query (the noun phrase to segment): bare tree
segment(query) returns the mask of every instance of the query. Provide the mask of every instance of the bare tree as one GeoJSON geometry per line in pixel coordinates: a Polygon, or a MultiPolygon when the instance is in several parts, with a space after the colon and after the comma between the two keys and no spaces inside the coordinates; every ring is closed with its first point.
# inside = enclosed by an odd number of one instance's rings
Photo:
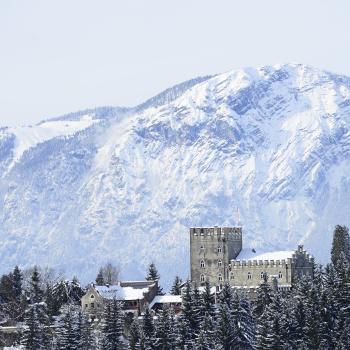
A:
{"type": "Polygon", "coordinates": [[[117,283],[119,279],[120,270],[119,266],[116,266],[111,263],[111,262],[108,262],[107,264],[100,268],[99,273],[100,275],[102,272],[102,279],[104,284],[107,284],[112,285],[117,283]]]}

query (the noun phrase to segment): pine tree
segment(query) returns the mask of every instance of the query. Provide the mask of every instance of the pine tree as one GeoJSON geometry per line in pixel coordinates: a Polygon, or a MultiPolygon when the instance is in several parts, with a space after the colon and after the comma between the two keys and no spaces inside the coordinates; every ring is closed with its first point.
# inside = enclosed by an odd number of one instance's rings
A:
{"type": "Polygon", "coordinates": [[[189,326],[188,335],[189,339],[194,339],[195,335],[195,332],[197,328],[197,324],[198,318],[197,320],[194,314],[194,303],[192,290],[191,285],[189,281],[187,281],[185,285],[184,290],[182,296],[182,305],[181,307],[183,316],[186,320],[189,326]]]}
{"type": "Polygon", "coordinates": [[[22,274],[18,266],[15,266],[14,270],[13,271],[12,277],[14,293],[16,297],[17,302],[19,303],[21,302],[22,288],[22,281],[23,279],[22,274]]]}
{"type": "Polygon", "coordinates": [[[215,312],[214,302],[213,297],[211,294],[211,290],[209,281],[207,281],[205,282],[204,291],[202,295],[202,309],[204,314],[207,313],[213,316],[215,312]]]}
{"type": "Polygon", "coordinates": [[[132,350],[136,350],[138,349],[138,345],[140,341],[140,332],[139,325],[137,321],[138,320],[133,320],[133,321],[130,327],[129,336],[129,349],[132,350]]]}
{"type": "Polygon", "coordinates": [[[224,303],[230,309],[231,309],[233,298],[232,288],[231,287],[229,283],[225,283],[220,295],[220,303],[224,303]]]}
{"type": "Polygon", "coordinates": [[[32,304],[36,303],[40,303],[42,301],[43,295],[44,294],[42,290],[40,285],[41,283],[41,279],[40,274],[37,267],[35,265],[33,271],[31,278],[30,289],[30,296],[31,302],[32,304]]]}
{"type": "Polygon", "coordinates": [[[251,312],[250,304],[248,300],[243,296],[239,297],[238,293],[234,293],[231,307],[232,311],[233,320],[235,327],[236,333],[235,348],[240,349],[252,349],[255,343],[255,322],[251,312]]]}
{"type": "Polygon", "coordinates": [[[170,350],[175,348],[175,344],[171,342],[171,334],[173,325],[171,323],[169,315],[169,311],[166,309],[160,312],[159,317],[157,324],[155,335],[154,349],[157,350],[170,350]]]}
{"type": "Polygon", "coordinates": [[[106,305],[104,313],[104,321],[102,327],[102,335],[103,339],[102,341],[103,347],[102,345],[103,350],[119,350],[123,348],[123,343],[121,339],[122,333],[122,319],[121,306],[119,302],[115,299],[114,299],[109,302],[106,305]]]}
{"type": "Polygon", "coordinates": [[[142,331],[146,340],[147,341],[151,341],[153,337],[154,333],[154,329],[153,318],[148,308],[146,308],[144,315],[142,327],[142,331]]]}
{"type": "Polygon", "coordinates": [[[102,267],[101,267],[96,277],[96,284],[97,286],[101,286],[105,285],[104,277],[103,275],[103,271],[102,267]]]}
{"type": "Polygon", "coordinates": [[[176,320],[175,323],[175,330],[174,332],[176,349],[183,350],[188,350],[193,348],[194,344],[193,344],[191,328],[190,324],[186,317],[182,314],[180,314],[176,320]]]}
{"type": "Polygon", "coordinates": [[[173,295],[181,295],[181,287],[182,281],[180,277],[178,276],[176,276],[172,287],[170,293],[173,295]]]}
{"type": "Polygon", "coordinates": [[[68,308],[63,317],[60,323],[58,334],[58,341],[60,350],[77,350],[79,345],[79,340],[77,334],[74,316],[70,308],[68,308]]]}
{"type": "Polygon", "coordinates": [[[148,272],[148,273],[146,277],[146,280],[151,281],[156,281],[158,282],[157,291],[157,295],[164,295],[163,291],[159,284],[160,276],[156,267],[154,263],[153,262],[149,265],[148,272]]]}
{"type": "Polygon", "coordinates": [[[268,282],[268,278],[267,274],[264,274],[263,281],[260,285],[257,290],[257,294],[255,304],[254,310],[254,314],[258,317],[262,315],[267,307],[268,306],[269,306],[272,301],[272,290],[268,282]]]}
{"type": "Polygon", "coordinates": [[[46,287],[45,296],[45,300],[47,308],[47,312],[50,319],[52,322],[53,316],[57,315],[57,311],[59,311],[55,309],[55,302],[51,286],[47,283],[46,287]]]}
{"type": "Polygon", "coordinates": [[[226,303],[222,303],[220,306],[218,318],[216,331],[217,331],[216,337],[217,339],[217,343],[220,344],[223,350],[229,350],[234,349],[233,344],[235,344],[236,338],[236,331],[230,310],[226,303]]]}
{"type": "Polygon", "coordinates": [[[85,315],[80,312],[79,315],[80,335],[78,345],[79,343],[79,349],[88,350],[92,350],[96,349],[95,342],[93,335],[92,328],[90,323],[86,315],[85,315]]]}
{"type": "Polygon", "coordinates": [[[25,315],[25,328],[23,332],[21,340],[21,344],[25,347],[26,350],[37,350],[41,348],[41,329],[40,324],[38,319],[38,315],[36,305],[31,305],[25,315]]]}
{"type": "Polygon", "coordinates": [[[349,261],[350,263],[350,246],[349,231],[347,227],[338,225],[335,228],[333,235],[333,239],[331,253],[331,260],[335,267],[337,266],[339,258],[343,254],[348,263],[349,261]]]}

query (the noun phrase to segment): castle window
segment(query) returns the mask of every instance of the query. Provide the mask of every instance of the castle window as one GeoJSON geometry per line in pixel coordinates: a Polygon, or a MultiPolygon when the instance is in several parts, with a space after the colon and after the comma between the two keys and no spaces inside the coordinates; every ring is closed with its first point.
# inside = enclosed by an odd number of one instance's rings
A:
{"type": "Polygon", "coordinates": [[[200,281],[203,282],[205,281],[205,277],[202,273],[200,276],[200,281]]]}
{"type": "Polygon", "coordinates": [[[94,297],[94,295],[92,295],[89,297],[93,299],[94,297]]]}
{"type": "Polygon", "coordinates": [[[253,278],[252,277],[251,272],[248,272],[247,277],[249,279],[253,278]]]}
{"type": "Polygon", "coordinates": [[[220,246],[218,246],[217,251],[219,253],[223,252],[222,251],[222,247],[220,246]]]}
{"type": "Polygon", "coordinates": [[[219,274],[218,277],[218,281],[223,281],[223,279],[222,274],[219,274]]]}
{"type": "Polygon", "coordinates": [[[230,274],[230,279],[233,280],[234,278],[234,274],[232,271],[230,274]]]}
{"type": "Polygon", "coordinates": [[[282,277],[282,272],[280,270],[279,275],[280,280],[282,277]]]}
{"type": "Polygon", "coordinates": [[[204,260],[201,260],[200,265],[201,268],[205,268],[205,264],[204,260]]]}
{"type": "Polygon", "coordinates": [[[202,252],[203,251],[205,250],[205,246],[203,245],[202,244],[200,248],[202,252]]]}
{"type": "Polygon", "coordinates": [[[88,304],[85,304],[85,308],[89,307],[88,306],[88,304]]]}
{"type": "Polygon", "coordinates": [[[261,279],[265,279],[264,278],[265,273],[263,272],[262,271],[260,275],[261,279]]]}
{"type": "Polygon", "coordinates": [[[218,266],[219,268],[222,267],[222,261],[220,260],[218,260],[218,266]]]}
{"type": "Polygon", "coordinates": [[[94,308],[95,304],[94,306],[94,303],[91,303],[90,306],[92,308],[94,308]]]}

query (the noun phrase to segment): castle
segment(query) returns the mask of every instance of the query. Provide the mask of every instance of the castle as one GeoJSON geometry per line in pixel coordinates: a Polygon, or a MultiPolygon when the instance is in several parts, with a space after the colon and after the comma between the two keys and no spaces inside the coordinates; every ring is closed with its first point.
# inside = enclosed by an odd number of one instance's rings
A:
{"type": "Polygon", "coordinates": [[[191,280],[199,285],[203,285],[207,280],[219,289],[226,283],[238,289],[243,288],[247,290],[253,290],[260,285],[266,275],[272,282],[272,278],[276,282],[279,289],[289,289],[295,280],[305,275],[313,275],[313,258],[305,251],[301,245],[294,251],[279,251],[263,254],[259,254],[253,249],[242,249],[242,227],[210,227],[190,228],[190,254],[191,280]]]}

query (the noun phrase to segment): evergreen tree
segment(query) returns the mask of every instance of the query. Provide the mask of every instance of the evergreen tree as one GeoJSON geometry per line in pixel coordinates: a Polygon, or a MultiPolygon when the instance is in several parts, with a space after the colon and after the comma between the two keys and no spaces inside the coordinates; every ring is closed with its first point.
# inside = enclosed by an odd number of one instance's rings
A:
{"type": "Polygon", "coordinates": [[[217,333],[216,335],[217,343],[220,344],[223,350],[233,350],[236,339],[236,332],[230,309],[229,308],[226,303],[222,303],[220,306],[217,325],[216,329],[217,333]]]}
{"type": "Polygon", "coordinates": [[[176,320],[175,325],[175,335],[175,341],[176,349],[183,350],[187,350],[192,349],[194,345],[192,340],[192,336],[191,327],[189,322],[186,317],[182,314],[180,314],[176,320]]]}
{"type": "Polygon", "coordinates": [[[22,336],[21,340],[21,344],[25,347],[26,350],[36,350],[41,349],[41,327],[39,322],[37,310],[35,305],[30,306],[25,315],[25,327],[22,336]]]}
{"type": "Polygon", "coordinates": [[[97,286],[101,286],[105,285],[104,277],[103,275],[103,271],[102,267],[101,267],[96,277],[96,284],[97,286]]]}
{"type": "Polygon", "coordinates": [[[130,327],[129,336],[129,349],[132,350],[136,350],[138,349],[138,345],[140,342],[140,332],[139,325],[137,321],[138,320],[133,320],[133,321],[130,327]]]}
{"type": "Polygon", "coordinates": [[[337,267],[338,261],[341,255],[343,254],[348,263],[349,261],[350,263],[350,246],[349,231],[347,227],[338,225],[335,228],[333,235],[333,239],[331,251],[331,260],[335,267],[337,267]]]}
{"type": "Polygon", "coordinates": [[[143,333],[147,343],[147,341],[150,341],[153,339],[154,331],[154,329],[153,318],[148,308],[146,308],[143,319],[142,329],[142,333],[143,333]]]}
{"type": "Polygon", "coordinates": [[[159,284],[160,276],[156,267],[154,263],[152,262],[149,266],[147,276],[146,275],[146,280],[151,281],[157,281],[158,284],[157,289],[157,295],[164,295],[163,291],[159,284]]]}
{"type": "Polygon", "coordinates": [[[257,294],[255,302],[254,313],[257,317],[261,316],[264,312],[267,307],[272,301],[272,291],[270,286],[268,282],[268,278],[267,274],[264,274],[263,281],[260,285],[257,290],[257,294]]]}
{"type": "Polygon", "coordinates": [[[41,278],[37,266],[34,266],[33,272],[31,277],[30,288],[30,296],[31,302],[32,304],[41,302],[43,298],[43,294],[44,294],[41,288],[41,278]]]}
{"type": "Polygon", "coordinates": [[[77,350],[79,345],[79,338],[76,327],[74,315],[71,309],[69,307],[64,314],[59,326],[58,335],[59,350],[77,350]]]}
{"type": "Polygon", "coordinates": [[[47,283],[46,287],[45,296],[45,300],[47,308],[47,312],[50,320],[52,321],[54,315],[57,315],[57,311],[59,311],[55,309],[55,305],[56,305],[52,291],[52,290],[51,286],[47,283]]]}
{"type": "Polygon", "coordinates": [[[160,312],[155,334],[154,349],[157,350],[168,350],[175,349],[175,344],[171,340],[171,335],[173,324],[172,326],[171,320],[169,316],[169,311],[166,309],[160,312]]]}
{"type": "Polygon", "coordinates": [[[233,298],[232,288],[231,287],[229,283],[225,283],[225,284],[220,294],[220,303],[224,303],[230,309],[231,309],[233,298]]]}
{"type": "Polygon", "coordinates": [[[181,295],[181,287],[182,281],[180,277],[178,276],[176,276],[172,287],[170,293],[173,295],[181,295]]]}
{"type": "Polygon", "coordinates": [[[107,302],[104,313],[103,318],[104,319],[102,327],[102,346],[103,350],[119,350],[123,348],[123,343],[121,338],[122,336],[122,319],[121,306],[119,302],[115,299],[111,300],[111,301],[107,302]]]}
{"type": "Polygon", "coordinates": [[[213,297],[211,294],[211,289],[209,281],[207,281],[205,282],[204,291],[202,295],[202,309],[204,314],[207,313],[213,316],[215,312],[214,301],[213,297]]]}
{"type": "Polygon", "coordinates": [[[13,271],[12,277],[14,293],[17,301],[19,303],[21,302],[22,288],[22,281],[23,279],[22,274],[18,266],[15,266],[14,270],[13,271]]]}
{"type": "Polygon", "coordinates": [[[80,312],[78,317],[79,319],[79,327],[80,329],[78,333],[80,334],[78,343],[79,345],[78,349],[87,350],[92,350],[96,349],[95,342],[93,335],[92,328],[90,323],[86,315],[85,315],[80,312]]]}
{"type": "Polygon", "coordinates": [[[255,322],[251,312],[250,304],[248,300],[243,296],[239,297],[238,293],[234,293],[231,307],[232,311],[233,320],[235,327],[236,332],[235,341],[235,348],[240,349],[253,349],[255,342],[255,322]]]}

